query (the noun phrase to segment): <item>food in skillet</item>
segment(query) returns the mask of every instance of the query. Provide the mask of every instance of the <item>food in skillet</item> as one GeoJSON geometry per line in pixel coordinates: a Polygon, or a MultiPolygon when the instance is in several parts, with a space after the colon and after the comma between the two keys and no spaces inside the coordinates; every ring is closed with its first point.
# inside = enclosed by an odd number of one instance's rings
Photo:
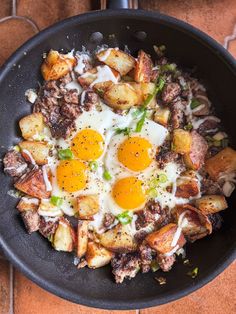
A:
{"type": "Polygon", "coordinates": [[[51,50],[45,58],[41,67],[44,83],[36,94],[34,90],[28,90],[25,95],[32,104],[33,113],[21,119],[19,123],[23,139],[4,156],[4,172],[14,178],[14,187],[22,193],[17,208],[29,233],[39,231],[52,245],[55,250],[69,252],[76,256],[77,267],[99,268],[110,263],[117,283],[121,283],[126,278],[133,278],[139,270],[144,273],[157,270],[170,271],[178,254],[183,253],[186,242],[193,242],[209,235],[221,226],[222,220],[219,212],[227,208],[226,198],[233,193],[236,173],[236,151],[229,147],[227,134],[222,131],[220,121],[215,115],[205,89],[195,78],[177,68],[176,64],[168,62],[163,53],[164,47],[155,47],[156,61],[151,60],[148,54],[141,50],[136,58],[117,48],[104,48],[93,54],[82,52],[64,54],[51,50]]]}

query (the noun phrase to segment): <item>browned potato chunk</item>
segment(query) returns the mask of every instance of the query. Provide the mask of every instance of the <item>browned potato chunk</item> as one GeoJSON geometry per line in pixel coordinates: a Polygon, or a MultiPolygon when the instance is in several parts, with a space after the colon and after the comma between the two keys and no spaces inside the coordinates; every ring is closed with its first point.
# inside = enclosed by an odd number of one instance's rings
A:
{"type": "Polygon", "coordinates": [[[212,232],[212,225],[208,217],[200,211],[194,207],[189,204],[184,204],[186,205],[180,205],[175,207],[174,211],[172,211],[173,216],[175,217],[177,222],[179,222],[180,216],[181,214],[182,218],[182,221],[185,220],[184,225],[183,223],[182,231],[184,235],[189,241],[194,242],[195,240],[200,239],[204,237],[212,232]]]}
{"type": "Polygon", "coordinates": [[[226,147],[221,151],[217,154],[209,159],[205,161],[205,168],[208,173],[212,179],[216,181],[219,177],[221,173],[227,173],[232,172],[236,170],[236,151],[229,147],[226,147]]]}
{"type": "Polygon", "coordinates": [[[49,149],[50,149],[47,143],[46,142],[30,141],[23,141],[18,144],[20,147],[22,151],[22,154],[26,160],[29,158],[27,154],[28,153],[24,154],[24,150],[28,151],[32,156],[35,161],[38,165],[42,165],[47,164],[48,161],[47,158],[49,154],[49,149]]]}
{"type": "Polygon", "coordinates": [[[151,77],[152,73],[153,63],[150,56],[142,50],[140,50],[138,56],[138,57],[134,71],[134,78],[136,82],[143,82],[147,83],[150,82],[151,77]]]}
{"type": "Polygon", "coordinates": [[[171,223],[167,225],[166,225],[157,231],[153,232],[146,237],[146,240],[149,245],[155,250],[159,253],[164,254],[171,252],[176,245],[178,245],[180,249],[185,243],[186,242],[182,232],[181,232],[176,244],[174,246],[173,243],[174,237],[176,233],[178,228],[177,224],[171,223]]]}
{"type": "Polygon", "coordinates": [[[99,202],[98,195],[81,195],[77,197],[77,211],[79,219],[93,220],[92,219],[93,217],[92,216],[96,214],[99,210],[99,202]]]}
{"type": "Polygon", "coordinates": [[[33,210],[27,210],[22,212],[21,211],[21,216],[24,223],[26,229],[29,234],[38,230],[39,228],[40,223],[40,219],[38,214],[37,211],[33,210]]]}
{"type": "Polygon", "coordinates": [[[176,129],[173,131],[172,150],[175,152],[181,154],[185,154],[190,152],[191,148],[191,140],[192,142],[191,136],[189,132],[182,129],[176,129]]]}
{"type": "Polygon", "coordinates": [[[14,185],[16,189],[17,189],[33,197],[41,199],[44,198],[46,199],[50,197],[51,193],[51,191],[47,191],[45,182],[44,181],[42,169],[38,168],[39,169],[34,169],[24,175],[18,179],[14,185]]]}
{"type": "Polygon", "coordinates": [[[39,203],[39,199],[30,197],[29,196],[26,196],[22,197],[16,207],[20,212],[27,211],[29,210],[34,211],[38,209],[39,203]]]}
{"type": "Polygon", "coordinates": [[[85,221],[80,221],[78,222],[77,241],[77,256],[80,258],[84,256],[87,250],[88,240],[88,226],[89,222],[84,220],[85,221]]]}
{"type": "Polygon", "coordinates": [[[210,214],[218,212],[227,208],[228,206],[225,197],[222,195],[206,195],[196,200],[195,203],[196,207],[203,213],[207,215],[210,214]]]}
{"type": "Polygon", "coordinates": [[[109,250],[113,252],[124,253],[135,251],[136,247],[136,243],[135,243],[133,238],[130,234],[127,229],[127,226],[125,225],[118,224],[118,225],[104,233],[100,235],[100,241],[103,246],[109,250]]]}
{"type": "Polygon", "coordinates": [[[181,173],[180,177],[177,178],[176,185],[176,191],[175,195],[176,197],[187,198],[193,197],[199,194],[199,184],[196,175],[197,174],[193,171],[187,171],[182,173],[181,173]]]}
{"type": "Polygon", "coordinates": [[[135,65],[135,60],[133,57],[126,53],[118,49],[113,48],[109,48],[109,49],[101,51],[96,55],[98,60],[104,63],[117,71],[123,76],[127,74],[135,65]]]}
{"type": "Polygon", "coordinates": [[[164,126],[167,126],[170,116],[170,110],[167,108],[158,108],[155,112],[153,117],[155,122],[160,124],[164,126]]]}
{"type": "MultiPolygon", "coordinates": [[[[143,83],[129,82],[128,84],[132,87],[133,87],[138,97],[138,103],[139,105],[143,103],[147,98],[149,95],[154,93],[155,88],[155,84],[150,82],[151,83],[143,83]]],[[[148,104],[147,108],[152,108],[156,106],[156,98],[154,97],[152,101],[148,104]]]]}
{"type": "Polygon", "coordinates": [[[53,237],[53,239],[52,244],[55,250],[59,251],[72,252],[74,247],[75,241],[75,234],[73,229],[69,222],[64,218],[61,218],[58,224],[58,226],[53,237]]]}
{"type": "Polygon", "coordinates": [[[105,266],[106,265],[110,262],[113,256],[113,253],[109,251],[100,245],[94,242],[88,242],[86,256],[86,260],[89,268],[93,268],[93,269],[105,266]]]}
{"type": "Polygon", "coordinates": [[[43,77],[46,81],[51,80],[56,80],[64,76],[71,71],[71,70],[76,64],[76,59],[72,56],[68,54],[61,54],[57,51],[51,50],[48,54],[41,67],[41,72],[43,77]]]}
{"type": "Polygon", "coordinates": [[[118,84],[114,84],[105,91],[104,96],[103,96],[106,103],[111,107],[115,109],[119,109],[123,110],[128,109],[136,105],[140,104],[140,99],[137,94],[134,88],[129,85],[130,84],[124,83],[120,83],[118,84]]]}
{"type": "Polygon", "coordinates": [[[19,125],[22,133],[22,137],[27,140],[30,139],[32,139],[41,132],[43,131],[45,125],[44,124],[43,116],[42,113],[34,113],[24,117],[19,121],[19,125]]]}

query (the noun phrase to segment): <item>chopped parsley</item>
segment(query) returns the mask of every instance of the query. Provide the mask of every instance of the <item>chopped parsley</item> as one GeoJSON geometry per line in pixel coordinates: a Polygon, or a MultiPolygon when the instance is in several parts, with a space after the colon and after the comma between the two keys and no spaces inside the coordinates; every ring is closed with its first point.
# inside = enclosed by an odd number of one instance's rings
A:
{"type": "Polygon", "coordinates": [[[130,136],[131,130],[131,128],[127,127],[123,128],[124,129],[120,128],[117,128],[116,130],[116,134],[122,134],[123,133],[125,135],[130,136]]]}
{"type": "Polygon", "coordinates": [[[193,98],[191,102],[190,107],[192,110],[196,108],[200,105],[200,103],[197,99],[193,98]]]}

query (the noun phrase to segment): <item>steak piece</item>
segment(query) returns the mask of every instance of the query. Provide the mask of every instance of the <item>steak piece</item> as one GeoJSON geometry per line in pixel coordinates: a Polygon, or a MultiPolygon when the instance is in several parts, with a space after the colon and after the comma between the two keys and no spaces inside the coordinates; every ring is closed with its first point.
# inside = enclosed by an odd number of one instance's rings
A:
{"type": "Polygon", "coordinates": [[[141,261],[141,268],[143,273],[145,273],[149,272],[151,263],[152,261],[152,249],[146,244],[144,243],[140,245],[139,250],[140,257],[141,261]]]}
{"type": "Polygon", "coordinates": [[[23,220],[23,221],[28,233],[31,234],[33,232],[37,231],[39,229],[40,219],[39,215],[38,215],[37,211],[34,211],[29,210],[21,212],[21,216],[23,220]]]}
{"type": "Polygon", "coordinates": [[[179,99],[177,99],[177,100],[171,103],[170,106],[171,115],[170,122],[171,126],[175,129],[183,127],[184,123],[184,106],[185,108],[184,102],[179,99]]]}
{"type": "Polygon", "coordinates": [[[103,221],[103,224],[105,228],[109,228],[114,222],[115,220],[115,216],[113,214],[109,213],[105,213],[103,221]]]}
{"type": "Polygon", "coordinates": [[[94,91],[88,90],[89,91],[84,91],[81,95],[80,102],[81,106],[87,111],[91,110],[99,101],[99,97],[94,91]]]}
{"type": "Polygon", "coordinates": [[[41,216],[40,218],[39,227],[39,232],[46,238],[50,238],[55,232],[57,228],[58,224],[59,218],[49,220],[45,220],[45,218],[41,216]]]}
{"type": "Polygon", "coordinates": [[[4,170],[5,173],[13,177],[18,177],[22,175],[27,169],[27,165],[28,166],[24,159],[20,153],[14,150],[10,150],[10,151],[6,153],[5,157],[3,158],[4,170]]]}
{"type": "Polygon", "coordinates": [[[164,103],[164,104],[168,104],[172,102],[180,93],[181,92],[181,88],[179,84],[177,83],[169,83],[165,85],[162,94],[162,99],[164,103]]]}
{"type": "Polygon", "coordinates": [[[141,262],[139,257],[138,254],[132,253],[129,253],[125,254],[118,254],[111,260],[112,272],[115,277],[116,284],[117,283],[121,283],[123,282],[125,278],[130,279],[134,278],[138,272],[139,271],[141,262]]]}
{"type": "Polygon", "coordinates": [[[166,272],[170,271],[176,259],[175,254],[171,255],[172,256],[167,256],[160,254],[157,257],[157,261],[161,269],[165,272],[166,272]]]}

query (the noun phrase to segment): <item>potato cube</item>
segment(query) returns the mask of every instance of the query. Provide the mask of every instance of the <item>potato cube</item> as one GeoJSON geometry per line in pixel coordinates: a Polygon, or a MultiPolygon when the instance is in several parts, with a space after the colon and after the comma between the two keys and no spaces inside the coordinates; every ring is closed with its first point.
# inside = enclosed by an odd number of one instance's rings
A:
{"type": "Polygon", "coordinates": [[[176,197],[187,198],[193,197],[197,195],[200,191],[198,180],[194,171],[188,171],[181,173],[181,175],[177,178],[176,185],[176,191],[175,195],[176,197]]]}
{"type": "Polygon", "coordinates": [[[79,219],[92,220],[93,220],[93,215],[95,215],[99,210],[99,202],[98,195],[81,195],[77,197],[77,211],[79,219]]]}
{"type": "Polygon", "coordinates": [[[34,113],[24,117],[19,121],[19,125],[22,133],[23,138],[27,140],[29,139],[33,139],[33,137],[43,131],[45,124],[44,126],[44,121],[42,113],[34,113]]]}
{"type": "Polygon", "coordinates": [[[78,222],[77,241],[77,256],[80,258],[84,256],[87,250],[88,240],[88,226],[89,222],[84,220],[85,221],[80,221],[78,222]]]}
{"type": "Polygon", "coordinates": [[[226,147],[217,154],[205,161],[205,168],[208,173],[212,179],[216,181],[219,178],[220,174],[232,172],[236,170],[236,151],[229,147],[226,147]]]}
{"type": "Polygon", "coordinates": [[[189,132],[182,129],[176,129],[173,131],[172,150],[175,152],[181,154],[185,154],[190,152],[191,148],[191,140],[192,142],[191,136],[189,132]]]}
{"type": "Polygon", "coordinates": [[[143,82],[147,83],[150,82],[152,72],[153,64],[153,63],[150,56],[142,50],[140,50],[138,56],[138,57],[134,71],[134,78],[136,82],[143,82]]]}
{"type": "Polygon", "coordinates": [[[32,211],[36,211],[38,209],[39,205],[39,199],[30,197],[29,196],[26,196],[22,197],[16,207],[20,212],[31,210],[32,211]]]}
{"type": "Polygon", "coordinates": [[[135,64],[135,60],[133,57],[126,53],[118,49],[114,48],[109,48],[109,49],[101,51],[96,55],[98,60],[104,63],[117,71],[123,76],[125,75],[134,68],[135,64]]]}
{"type": "Polygon", "coordinates": [[[27,150],[29,152],[35,161],[38,165],[42,165],[47,164],[48,161],[47,158],[49,155],[49,151],[50,149],[47,143],[46,142],[28,141],[23,141],[18,144],[20,147],[22,151],[23,152],[21,152],[25,159],[29,158],[27,154],[27,150]],[[25,155],[24,152],[24,151],[26,151],[25,155]]]}
{"type": "Polygon", "coordinates": [[[86,260],[89,268],[93,268],[93,269],[105,266],[106,265],[110,262],[113,256],[113,253],[109,251],[100,245],[94,242],[88,242],[86,256],[86,260]]]}
{"type": "Polygon", "coordinates": [[[228,206],[225,197],[222,195],[206,195],[196,200],[195,203],[196,207],[203,213],[207,215],[210,214],[218,212],[227,208],[228,206]]]}
{"type": "Polygon", "coordinates": [[[69,222],[64,218],[61,218],[58,224],[58,226],[53,237],[53,239],[52,244],[55,250],[59,251],[72,252],[74,247],[75,241],[75,234],[73,229],[69,222]]]}
{"type": "Polygon", "coordinates": [[[170,116],[170,110],[167,108],[158,108],[155,112],[153,117],[155,122],[160,124],[166,127],[168,123],[170,116]]]}

